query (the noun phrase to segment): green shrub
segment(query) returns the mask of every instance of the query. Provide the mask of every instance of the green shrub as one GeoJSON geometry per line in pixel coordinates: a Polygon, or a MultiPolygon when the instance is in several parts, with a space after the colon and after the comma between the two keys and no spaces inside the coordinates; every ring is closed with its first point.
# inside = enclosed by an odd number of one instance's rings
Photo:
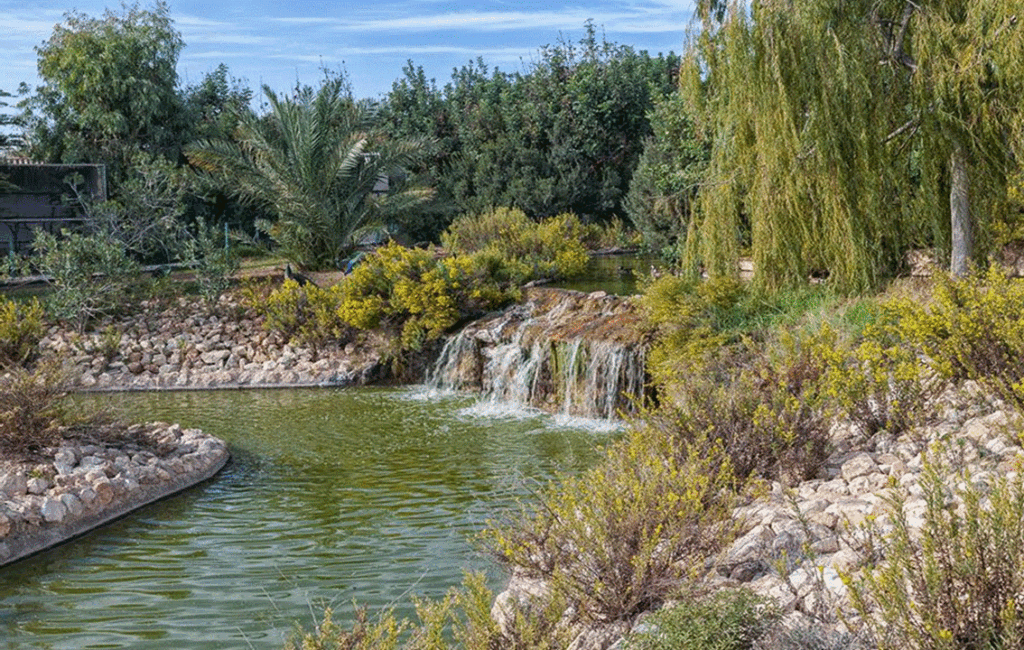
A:
{"type": "Polygon", "coordinates": [[[55,318],[69,322],[81,331],[93,318],[111,313],[128,303],[128,287],[138,277],[138,266],[128,255],[123,245],[101,234],[86,235],[64,231],[61,237],[40,230],[36,235],[35,248],[38,254],[32,261],[47,278],[53,289],[47,300],[47,307],[55,318]]]}
{"type": "Polygon", "coordinates": [[[767,340],[772,330],[799,328],[812,311],[828,306],[832,312],[837,300],[828,290],[812,287],[765,295],[733,277],[718,277],[707,280],[668,275],[646,281],[639,301],[646,327],[656,332],[656,343],[650,357],[649,366],[656,382],[662,385],[690,377],[688,360],[700,358],[705,352],[740,342],[745,338],[767,340]]]}
{"type": "Polygon", "coordinates": [[[491,616],[491,607],[495,597],[482,574],[472,573],[465,576],[461,587],[453,588],[440,599],[416,599],[416,620],[398,619],[390,609],[382,612],[372,622],[365,609],[356,608],[354,623],[348,629],[336,624],[329,609],[314,630],[289,641],[285,650],[384,650],[400,648],[407,650],[493,650],[498,647],[507,650],[561,650],[569,645],[568,630],[556,625],[564,608],[548,608],[532,617],[515,616],[510,629],[501,631],[491,616]]]}
{"type": "Polygon", "coordinates": [[[749,650],[752,645],[780,621],[782,615],[777,608],[763,598],[743,590],[727,590],[700,597],[683,600],[659,611],[644,622],[648,630],[630,636],[625,646],[627,650],[749,650]]]}
{"type": "Polygon", "coordinates": [[[591,223],[584,226],[584,245],[588,250],[595,251],[620,248],[631,249],[639,249],[643,243],[643,238],[640,232],[633,229],[617,216],[604,223],[591,223]]]}
{"type": "Polygon", "coordinates": [[[196,282],[200,295],[208,305],[213,305],[231,285],[233,275],[240,267],[239,261],[234,254],[218,241],[218,232],[207,227],[203,220],[199,219],[195,236],[188,239],[184,246],[184,259],[194,269],[196,282]]]}
{"type": "Polygon", "coordinates": [[[879,564],[852,576],[844,576],[854,604],[861,616],[862,625],[872,632],[880,650],[950,650],[968,648],[1020,648],[1024,638],[1024,512],[1024,472],[988,477],[985,484],[978,484],[968,469],[954,469],[939,459],[945,452],[940,448],[926,457],[920,481],[925,507],[922,527],[918,532],[910,527],[905,493],[896,492],[889,501],[890,531],[882,535],[877,524],[869,525],[867,539],[875,543],[868,548],[868,557],[883,558],[879,564]]]}
{"type": "Polygon", "coordinates": [[[792,339],[785,343],[781,353],[771,357],[752,341],[697,353],[685,362],[687,379],[662,390],[662,405],[647,416],[666,435],[686,445],[707,439],[717,442],[728,456],[737,475],[794,483],[815,476],[829,454],[828,426],[822,407],[821,378],[825,368],[816,353],[817,344],[815,340],[792,339]]]}
{"type": "Polygon", "coordinates": [[[7,367],[0,376],[0,456],[7,457],[34,454],[58,443],[62,434],[62,426],[67,420],[64,399],[68,393],[67,378],[56,364],[43,364],[31,370],[15,366],[7,367]]]}
{"type": "Polygon", "coordinates": [[[547,487],[504,524],[493,524],[482,536],[500,561],[529,576],[548,580],[553,593],[573,606],[577,615],[585,620],[604,622],[628,620],[686,586],[709,557],[720,550],[734,530],[729,521],[732,506],[733,476],[728,458],[713,445],[692,445],[681,451],[666,437],[651,429],[636,429],[608,449],[601,464],[576,477],[565,477],[547,487]]]}
{"type": "Polygon", "coordinates": [[[819,349],[827,367],[824,379],[824,391],[839,412],[860,425],[866,434],[870,435],[884,429],[897,436],[926,421],[934,400],[945,385],[911,347],[901,343],[899,339],[885,334],[883,328],[874,324],[865,328],[863,339],[850,350],[839,344],[833,332],[827,326],[822,332],[825,342],[819,349]]]}
{"type": "Polygon", "coordinates": [[[342,301],[338,311],[342,320],[352,326],[364,330],[380,328],[395,332],[404,350],[419,350],[425,342],[437,339],[468,314],[490,310],[509,303],[517,295],[515,289],[501,280],[502,262],[486,253],[439,258],[431,250],[406,248],[390,243],[365,258],[341,284],[342,301]]]}
{"type": "Polygon", "coordinates": [[[371,622],[365,609],[357,609],[355,621],[350,630],[343,628],[334,622],[332,609],[327,608],[321,621],[312,632],[302,634],[296,639],[290,639],[285,646],[285,650],[397,650],[401,645],[401,635],[405,629],[403,623],[398,621],[390,611],[383,611],[376,622],[371,622]]]}
{"type": "Polygon", "coordinates": [[[26,363],[36,354],[38,344],[44,333],[43,310],[38,300],[34,299],[23,303],[0,298],[0,368],[8,364],[20,365],[26,363]]]}
{"type": "Polygon", "coordinates": [[[1002,269],[994,266],[984,275],[958,279],[943,275],[936,278],[931,300],[923,303],[912,298],[894,300],[882,305],[886,316],[892,322],[901,343],[912,348],[927,359],[932,369],[946,379],[974,379],[1018,409],[1024,409],[1024,320],[1021,316],[1021,306],[1024,302],[1024,283],[1008,277],[1002,269]]]}

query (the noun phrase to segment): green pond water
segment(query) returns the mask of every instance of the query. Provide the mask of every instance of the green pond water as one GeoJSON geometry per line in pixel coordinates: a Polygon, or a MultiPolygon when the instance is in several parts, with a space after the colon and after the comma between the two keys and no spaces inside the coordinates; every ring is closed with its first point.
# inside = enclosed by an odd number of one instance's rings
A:
{"type": "Polygon", "coordinates": [[[586,271],[577,279],[555,282],[550,286],[586,292],[605,291],[610,294],[625,296],[638,293],[639,280],[650,273],[652,267],[662,267],[664,262],[653,256],[629,254],[625,255],[607,255],[590,257],[586,271]]]}
{"type": "Polygon", "coordinates": [[[373,610],[390,605],[409,616],[411,595],[438,596],[460,581],[464,569],[488,570],[494,587],[500,587],[501,575],[466,539],[531,486],[558,470],[577,471],[595,461],[597,447],[615,434],[608,426],[519,412],[485,412],[471,398],[430,394],[422,389],[323,389],[162,393],[90,396],[136,420],[176,421],[217,435],[229,441],[234,460],[217,477],[197,488],[158,503],[70,543],[0,570],[0,648],[279,649],[298,624],[308,628],[329,604],[341,621],[351,616],[353,599],[373,610]]]}

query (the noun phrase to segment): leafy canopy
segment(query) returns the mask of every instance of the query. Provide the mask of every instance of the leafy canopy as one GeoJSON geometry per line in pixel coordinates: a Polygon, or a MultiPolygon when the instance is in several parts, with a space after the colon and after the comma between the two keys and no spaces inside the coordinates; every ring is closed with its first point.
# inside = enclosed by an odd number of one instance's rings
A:
{"type": "Polygon", "coordinates": [[[810,0],[795,4],[772,0],[748,6],[738,1],[704,11],[702,29],[691,39],[680,83],[698,128],[713,134],[710,168],[698,197],[699,217],[691,221],[686,253],[692,268],[702,264],[714,275],[735,274],[738,254],[749,245],[760,285],[772,288],[802,282],[813,272],[826,272],[840,290],[865,290],[895,270],[910,245],[950,246],[950,230],[967,227],[968,243],[971,221],[985,227],[1006,217],[1006,175],[1016,167],[1013,154],[1020,144],[1020,98],[1024,81],[1024,35],[1015,18],[1016,3],[1009,0],[934,0],[916,3],[903,0],[810,0]],[[962,203],[945,203],[957,178],[964,188],[962,203]]]}
{"type": "Polygon", "coordinates": [[[318,89],[299,87],[292,97],[280,97],[265,85],[263,89],[271,111],[266,116],[242,115],[231,139],[200,140],[185,149],[191,164],[206,172],[224,191],[250,203],[268,208],[277,218],[263,226],[290,259],[304,267],[340,266],[359,234],[372,226],[384,226],[403,212],[430,197],[428,190],[403,182],[403,169],[416,163],[427,152],[431,142],[425,138],[387,139],[374,129],[377,112],[371,105],[353,100],[345,76],[328,77],[318,89]],[[387,193],[374,192],[384,178],[390,183],[387,193]]]}
{"type": "Polygon", "coordinates": [[[107,10],[101,18],[93,18],[76,11],[66,13],[64,22],[55,26],[51,37],[37,48],[39,74],[44,83],[28,103],[28,117],[32,134],[33,155],[41,159],[65,162],[105,162],[111,166],[114,180],[129,166],[129,160],[137,151],[177,158],[182,112],[177,87],[176,65],[183,43],[170,18],[168,5],[160,0],[150,9],[142,9],[136,4],[123,7],[121,14],[107,10]]]}

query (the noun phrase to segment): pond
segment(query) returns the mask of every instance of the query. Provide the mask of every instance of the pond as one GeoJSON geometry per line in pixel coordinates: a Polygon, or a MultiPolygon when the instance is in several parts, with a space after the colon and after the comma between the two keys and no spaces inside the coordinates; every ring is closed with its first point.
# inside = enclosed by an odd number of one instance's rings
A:
{"type": "Polygon", "coordinates": [[[221,474],[200,487],[161,502],[70,543],[0,570],[0,649],[143,648],[151,649],[280,648],[297,623],[308,628],[329,604],[340,621],[350,618],[353,600],[373,610],[390,605],[409,616],[411,595],[438,596],[460,581],[464,569],[488,570],[494,587],[500,587],[500,575],[467,539],[536,481],[551,477],[556,470],[577,471],[595,461],[597,447],[615,434],[610,425],[513,411],[486,412],[474,406],[472,398],[427,393],[424,389],[280,390],[156,393],[90,396],[136,420],[177,421],[227,439],[234,458],[221,474]]]}
{"type": "Polygon", "coordinates": [[[639,293],[640,280],[650,274],[652,268],[663,268],[666,262],[655,256],[632,254],[600,255],[590,257],[586,271],[577,279],[557,281],[549,286],[558,288],[571,289],[588,293],[595,291],[604,291],[610,294],[625,296],[639,293]]]}

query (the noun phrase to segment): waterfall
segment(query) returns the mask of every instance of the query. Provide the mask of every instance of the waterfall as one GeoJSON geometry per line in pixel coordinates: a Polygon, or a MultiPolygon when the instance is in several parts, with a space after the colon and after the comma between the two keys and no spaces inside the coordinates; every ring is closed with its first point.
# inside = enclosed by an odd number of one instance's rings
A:
{"type": "Polygon", "coordinates": [[[646,342],[638,329],[639,319],[628,300],[598,293],[592,294],[550,289],[534,289],[528,294],[526,303],[472,323],[448,339],[427,378],[428,385],[438,389],[481,392],[486,400],[536,407],[555,413],[593,418],[613,419],[634,409],[634,400],[643,397],[646,342]]]}

